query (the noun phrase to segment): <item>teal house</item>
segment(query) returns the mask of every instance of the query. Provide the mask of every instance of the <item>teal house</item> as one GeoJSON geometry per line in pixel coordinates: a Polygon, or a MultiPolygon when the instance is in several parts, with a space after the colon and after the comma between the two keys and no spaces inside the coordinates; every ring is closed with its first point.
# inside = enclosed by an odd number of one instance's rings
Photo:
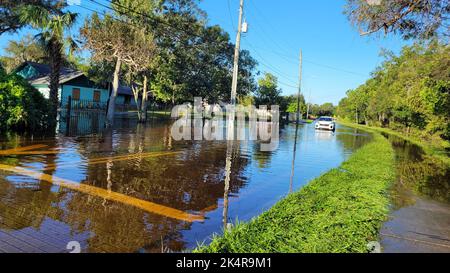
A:
{"type": "MultiPolygon", "coordinates": [[[[109,98],[110,92],[107,88],[97,85],[88,78],[83,72],[68,68],[62,68],[60,72],[60,83],[59,94],[58,94],[61,105],[65,105],[67,102],[70,95],[73,101],[77,101],[94,104],[106,104],[109,98]]],[[[49,98],[49,82],[50,68],[48,65],[31,62],[25,62],[15,70],[17,74],[28,80],[28,82],[47,98],[49,98]]]]}

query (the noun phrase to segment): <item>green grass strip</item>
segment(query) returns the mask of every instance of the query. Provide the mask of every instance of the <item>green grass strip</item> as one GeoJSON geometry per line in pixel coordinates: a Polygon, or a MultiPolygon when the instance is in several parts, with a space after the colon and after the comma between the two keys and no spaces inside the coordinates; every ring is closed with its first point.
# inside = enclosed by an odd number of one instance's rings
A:
{"type": "Polygon", "coordinates": [[[450,166],[450,158],[445,150],[446,148],[450,149],[450,142],[442,140],[438,141],[425,140],[416,136],[410,135],[387,128],[376,127],[372,126],[362,125],[346,121],[347,120],[339,120],[338,123],[346,126],[361,129],[367,131],[390,134],[398,137],[408,141],[422,148],[428,155],[440,160],[450,166]]]}
{"type": "Polygon", "coordinates": [[[224,232],[222,236],[214,236],[212,243],[208,246],[200,246],[193,252],[216,253],[326,253],[367,252],[367,243],[371,241],[377,241],[378,233],[382,223],[387,219],[389,201],[388,190],[395,177],[395,171],[394,152],[389,141],[375,133],[374,140],[354,153],[340,168],[333,169],[312,181],[299,191],[286,197],[269,210],[247,223],[238,223],[229,231],[224,232]]]}

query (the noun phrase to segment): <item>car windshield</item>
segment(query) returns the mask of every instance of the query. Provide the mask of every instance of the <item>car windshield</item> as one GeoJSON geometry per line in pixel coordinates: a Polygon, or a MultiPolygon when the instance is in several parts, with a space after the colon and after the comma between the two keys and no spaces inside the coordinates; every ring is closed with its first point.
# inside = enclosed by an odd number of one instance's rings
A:
{"type": "Polygon", "coordinates": [[[325,121],[330,122],[334,120],[331,118],[319,118],[319,121],[325,121]]]}

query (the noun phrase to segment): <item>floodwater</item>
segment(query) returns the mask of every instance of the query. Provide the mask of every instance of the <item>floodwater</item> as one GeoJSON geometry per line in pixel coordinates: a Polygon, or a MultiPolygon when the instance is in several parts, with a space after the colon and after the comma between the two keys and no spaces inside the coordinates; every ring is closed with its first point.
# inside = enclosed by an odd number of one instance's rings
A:
{"type": "Polygon", "coordinates": [[[384,136],[390,140],[396,153],[397,165],[397,180],[392,189],[392,205],[390,219],[384,225],[381,231],[381,242],[384,252],[405,252],[409,253],[438,252],[450,253],[450,167],[438,159],[429,156],[418,146],[398,137],[385,134],[384,136]]]}
{"type": "Polygon", "coordinates": [[[124,118],[117,121],[114,128],[96,135],[68,136],[61,134],[51,137],[36,137],[14,136],[4,137],[0,144],[0,197],[0,252],[68,252],[67,244],[72,241],[79,242],[82,252],[158,252],[185,251],[196,247],[199,243],[208,242],[214,233],[221,233],[225,224],[249,220],[271,207],[292,189],[297,190],[309,181],[332,168],[337,167],[354,151],[369,141],[371,136],[358,130],[339,126],[336,132],[316,132],[312,125],[301,125],[298,132],[294,178],[290,184],[295,130],[295,125],[280,125],[280,147],[272,152],[261,152],[259,142],[189,141],[173,141],[170,131],[172,120],[153,120],[145,125],[136,124],[133,120],[124,118]]]}

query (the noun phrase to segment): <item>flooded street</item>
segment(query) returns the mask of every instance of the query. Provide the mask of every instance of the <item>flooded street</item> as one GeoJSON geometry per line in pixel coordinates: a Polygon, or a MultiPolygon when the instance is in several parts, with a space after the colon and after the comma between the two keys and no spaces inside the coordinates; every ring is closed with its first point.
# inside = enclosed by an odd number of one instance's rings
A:
{"type": "Polygon", "coordinates": [[[299,129],[293,184],[290,185],[295,129],[293,125],[280,126],[280,146],[275,152],[261,152],[258,142],[235,142],[228,145],[232,147],[231,160],[227,162],[227,141],[174,141],[170,135],[171,121],[154,120],[145,125],[138,125],[131,119],[120,119],[112,130],[95,135],[67,137],[63,136],[34,138],[15,136],[4,137],[1,142],[0,167],[0,252],[68,252],[67,244],[72,241],[80,242],[82,252],[165,252],[189,250],[203,242],[207,243],[212,234],[222,232],[223,224],[249,220],[272,206],[292,189],[297,190],[309,181],[330,169],[338,166],[354,151],[369,141],[371,136],[354,129],[340,126],[336,132],[315,132],[313,125],[301,125],[299,129]]]}
{"type": "Polygon", "coordinates": [[[397,180],[392,189],[392,205],[389,220],[384,225],[381,231],[381,242],[384,252],[401,253],[405,252],[409,253],[438,252],[446,253],[450,251],[450,168],[444,163],[428,155],[418,146],[398,137],[384,134],[392,143],[396,153],[397,163],[397,180]]]}

